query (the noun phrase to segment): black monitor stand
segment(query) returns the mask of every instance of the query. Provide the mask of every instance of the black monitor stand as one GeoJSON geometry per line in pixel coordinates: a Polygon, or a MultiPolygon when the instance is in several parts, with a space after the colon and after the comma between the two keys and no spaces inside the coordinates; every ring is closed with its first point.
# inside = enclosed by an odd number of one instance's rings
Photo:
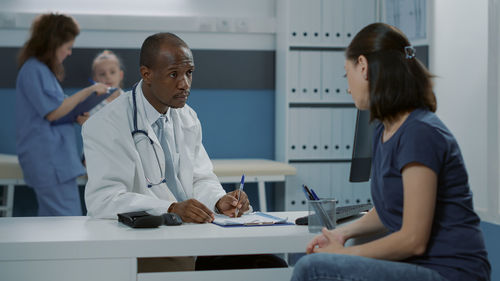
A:
{"type": "Polygon", "coordinates": [[[370,112],[367,110],[362,111],[358,110],[357,114],[354,139],[352,160],[350,170],[350,175],[349,182],[364,182],[370,180],[371,170],[372,148],[373,133],[376,121],[370,123],[370,112]]]}

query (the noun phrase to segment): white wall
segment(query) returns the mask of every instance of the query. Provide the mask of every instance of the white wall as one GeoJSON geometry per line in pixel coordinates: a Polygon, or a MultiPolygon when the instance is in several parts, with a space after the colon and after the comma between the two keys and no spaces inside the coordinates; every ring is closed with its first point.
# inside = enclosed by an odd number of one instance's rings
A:
{"type": "Polygon", "coordinates": [[[433,4],[433,25],[434,29],[431,44],[430,64],[432,72],[438,76],[435,80],[435,90],[438,101],[438,114],[455,135],[461,148],[469,174],[470,184],[474,194],[475,207],[483,219],[498,222],[498,105],[497,99],[499,91],[491,93],[488,89],[488,76],[489,48],[488,19],[488,4],[494,0],[435,0],[433,4]],[[497,199],[491,200],[491,196],[497,199]]]}
{"type": "Polygon", "coordinates": [[[39,13],[54,12],[64,13],[74,16],[80,26],[82,31],[75,43],[75,47],[135,48],[139,48],[145,38],[150,34],[162,31],[174,32],[182,37],[192,48],[201,49],[254,49],[275,50],[275,10],[276,4],[274,0],[181,0],[149,0],[145,1],[129,0],[87,0],[83,1],[71,0],[1,0],[0,5],[0,46],[21,46],[28,37],[28,30],[34,17],[39,13]]]}
{"type": "MultiPolygon", "coordinates": [[[[491,33],[490,38],[497,38],[493,44],[493,48],[489,51],[496,55],[496,60],[492,60],[496,63],[495,72],[493,72],[491,76],[492,80],[490,84],[493,88],[492,92],[496,89],[497,97],[497,101],[496,105],[497,109],[500,109],[500,0],[494,0],[491,9],[493,15],[492,20],[493,22],[491,26],[493,27],[491,33]]],[[[497,152],[496,166],[492,167],[497,170],[493,172],[497,172],[496,183],[498,188],[496,196],[491,199],[496,200],[495,213],[500,215],[500,190],[500,171],[500,147],[497,152]]],[[[498,129],[500,122],[500,114],[497,110],[497,121],[496,127],[498,131],[496,140],[498,145],[500,138],[500,129],[498,129]]],[[[500,224],[500,219],[497,219],[496,222],[500,224]]]]}
{"type": "Polygon", "coordinates": [[[238,17],[252,17],[256,16],[267,17],[273,17],[275,13],[275,4],[273,0],[208,0],[148,0],[144,1],[130,0],[87,0],[83,1],[77,0],[2,0],[0,3],[0,11],[7,12],[15,11],[36,12],[59,11],[65,13],[101,14],[106,15],[136,15],[189,16],[226,16],[230,15],[238,17]]]}

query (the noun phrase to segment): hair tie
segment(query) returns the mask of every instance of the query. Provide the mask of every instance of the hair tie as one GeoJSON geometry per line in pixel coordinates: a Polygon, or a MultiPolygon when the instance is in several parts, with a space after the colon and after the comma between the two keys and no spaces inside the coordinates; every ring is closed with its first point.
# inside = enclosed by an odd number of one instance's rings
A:
{"type": "Polygon", "coordinates": [[[416,54],[416,50],[413,46],[409,45],[409,46],[404,47],[404,50],[406,55],[406,59],[411,59],[415,58],[416,54]]]}

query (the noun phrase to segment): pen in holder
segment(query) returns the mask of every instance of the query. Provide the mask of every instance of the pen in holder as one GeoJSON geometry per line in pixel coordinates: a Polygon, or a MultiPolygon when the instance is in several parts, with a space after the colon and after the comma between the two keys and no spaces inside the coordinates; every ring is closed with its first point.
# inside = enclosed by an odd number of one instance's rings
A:
{"type": "Polygon", "coordinates": [[[327,199],[312,200],[308,200],[308,209],[309,213],[308,222],[308,229],[310,233],[316,233],[321,232],[322,227],[326,227],[328,229],[334,229],[336,220],[336,199],[332,198],[325,198],[327,199]]]}

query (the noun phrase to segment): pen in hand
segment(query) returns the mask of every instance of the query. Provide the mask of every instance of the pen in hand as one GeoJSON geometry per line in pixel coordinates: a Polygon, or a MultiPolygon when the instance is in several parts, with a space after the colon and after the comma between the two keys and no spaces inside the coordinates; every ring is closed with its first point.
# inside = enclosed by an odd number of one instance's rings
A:
{"type": "Polygon", "coordinates": [[[236,207],[235,216],[236,217],[238,217],[239,212],[239,208],[237,206],[239,205],[241,196],[241,191],[243,190],[244,184],[245,175],[243,173],[240,183],[240,185],[238,193],[238,199],[236,207]]]}

